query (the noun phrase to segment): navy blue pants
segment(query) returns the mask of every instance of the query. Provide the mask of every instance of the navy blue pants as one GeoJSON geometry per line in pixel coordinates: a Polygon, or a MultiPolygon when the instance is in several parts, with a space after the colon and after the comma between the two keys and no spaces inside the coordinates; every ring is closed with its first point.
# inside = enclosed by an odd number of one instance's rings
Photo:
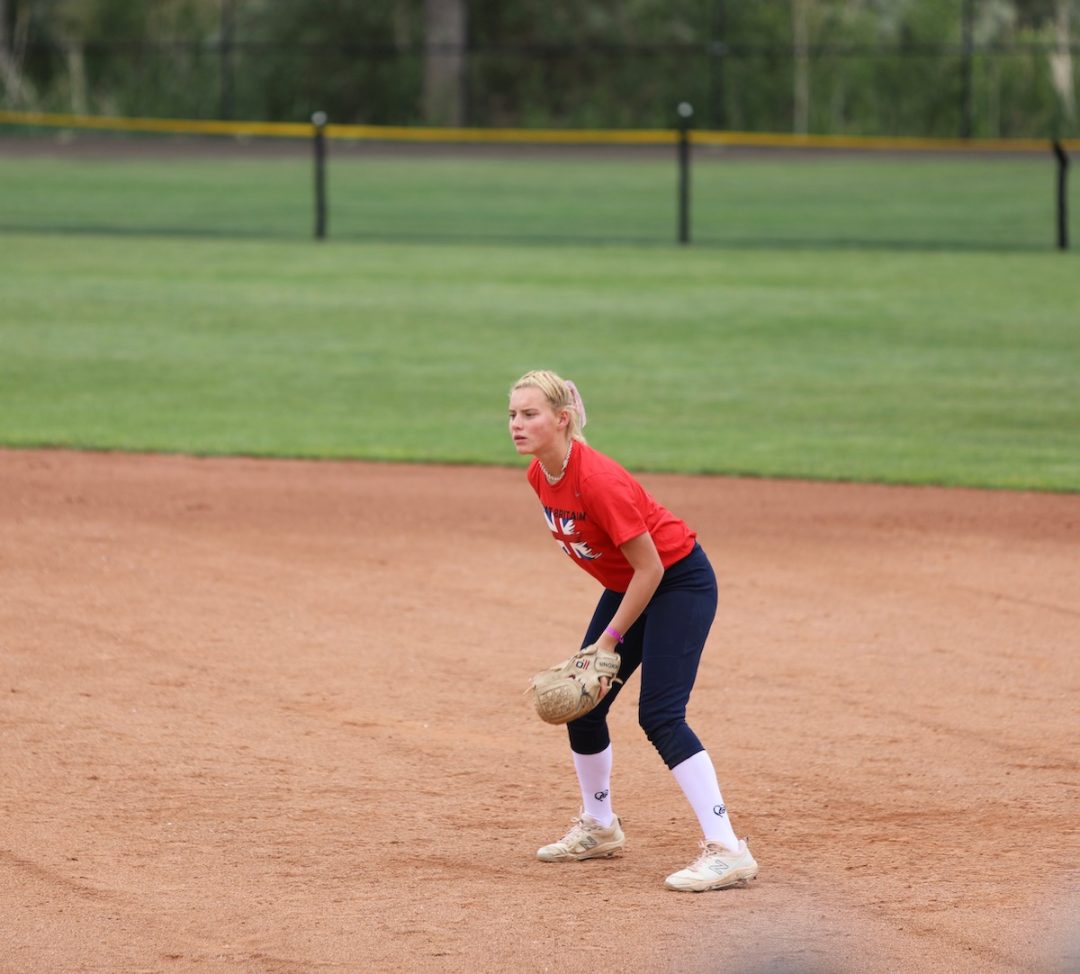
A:
{"type": "MultiPolygon", "coordinates": [[[[624,642],[618,649],[622,659],[619,677],[625,681],[640,667],[642,672],[639,705],[639,723],[669,769],[705,748],[685,721],[686,709],[706,639],[715,616],[717,604],[717,584],[711,564],[699,544],[691,553],[665,571],[662,581],[642,615],[624,635],[624,642]]],[[[590,713],[567,725],[572,750],[582,755],[602,752],[610,743],[606,715],[624,687],[618,683],[590,713]]],[[[606,589],[602,594],[582,644],[586,647],[596,641],[610,622],[624,594],[606,589]]]]}

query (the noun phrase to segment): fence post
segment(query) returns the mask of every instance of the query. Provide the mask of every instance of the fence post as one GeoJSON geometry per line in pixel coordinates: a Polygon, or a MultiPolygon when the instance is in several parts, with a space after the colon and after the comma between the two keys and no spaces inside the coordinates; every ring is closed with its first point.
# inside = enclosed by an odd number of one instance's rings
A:
{"type": "Polygon", "coordinates": [[[961,14],[962,20],[961,30],[962,38],[962,73],[960,134],[963,139],[972,138],[974,129],[974,98],[973,75],[975,4],[975,0],[964,0],[961,14]]]}
{"type": "Polygon", "coordinates": [[[687,102],[681,102],[676,109],[679,117],[678,148],[678,243],[687,245],[690,241],[690,128],[693,115],[693,107],[687,102]]]}
{"type": "Polygon", "coordinates": [[[1067,188],[1067,179],[1069,163],[1069,157],[1060,141],[1053,141],[1053,151],[1057,161],[1057,178],[1056,182],[1057,190],[1056,208],[1057,218],[1057,245],[1059,250],[1065,251],[1069,249],[1068,229],[1067,188]]]}
{"type": "Polygon", "coordinates": [[[325,130],[328,119],[327,114],[321,110],[312,114],[311,120],[314,127],[315,200],[315,239],[321,240],[326,238],[326,180],[325,176],[326,162],[326,145],[325,130]]]}
{"type": "Polygon", "coordinates": [[[222,119],[232,119],[234,115],[234,83],[233,60],[234,26],[234,15],[233,0],[222,0],[220,18],[219,64],[220,78],[220,115],[222,119]]]}

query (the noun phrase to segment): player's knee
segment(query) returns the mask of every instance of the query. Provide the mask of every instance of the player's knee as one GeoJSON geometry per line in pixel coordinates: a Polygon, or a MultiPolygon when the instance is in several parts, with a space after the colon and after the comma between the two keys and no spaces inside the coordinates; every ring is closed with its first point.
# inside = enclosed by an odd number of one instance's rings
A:
{"type": "Polygon", "coordinates": [[[606,748],[610,742],[610,737],[605,716],[598,715],[594,711],[566,724],[571,748],[575,753],[586,754],[598,753],[606,748]]]}
{"type": "Polygon", "coordinates": [[[640,714],[639,719],[641,727],[667,767],[673,768],[695,752],[702,749],[701,743],[687,724],[684,715],[673,716],[664,718],[652,718],[646,714],[640,714]]]}
{"type": "Polygon", "coordinates": [[[672,748],[678,737],[680,725],[685,726],[685,721],[681,718],[656,719],[642,713],[639,717],[639,723],[646,736],[662,757],[666,759],[666,755],[672,748]]]}

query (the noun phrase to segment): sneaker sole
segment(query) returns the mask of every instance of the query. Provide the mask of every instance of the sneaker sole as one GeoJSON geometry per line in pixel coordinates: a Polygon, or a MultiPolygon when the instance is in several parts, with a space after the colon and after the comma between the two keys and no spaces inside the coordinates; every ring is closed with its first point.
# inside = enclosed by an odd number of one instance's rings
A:
{"type": "Polygon", "coordinates": [[[561,855],[553,855],[546,857],[537,852],[537,858],[543,862],[567,862],[584,861],[589,859],[610,858],[622,851],[625,843],[620,843],[616,845],[600,845],[581,854],[568,853],[561,855]]]}
{"type": "Polygon", "coordinates": [[[739,870],[728,876],[711,882],[705,881],[698,883],[688,883],[684,885],[677,885],[665,880],[665,887],[671,890],[685,892],[702,892],[725,889],[740,885],[748,887],[750,882],[759,874],[757,866],[739,870]]]}

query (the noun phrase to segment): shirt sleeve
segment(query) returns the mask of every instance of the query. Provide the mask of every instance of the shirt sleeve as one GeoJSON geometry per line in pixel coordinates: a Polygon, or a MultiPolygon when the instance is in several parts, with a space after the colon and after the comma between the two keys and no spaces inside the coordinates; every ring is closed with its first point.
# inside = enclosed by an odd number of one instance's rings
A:
{"type": "Polygon", "coordinates": [[[617,548],[648,530],[641,504],[640,491],[629,477],[619,477],[606,473],[593,476],[586,482],[585,501],[590,515],[617,548]]]}

